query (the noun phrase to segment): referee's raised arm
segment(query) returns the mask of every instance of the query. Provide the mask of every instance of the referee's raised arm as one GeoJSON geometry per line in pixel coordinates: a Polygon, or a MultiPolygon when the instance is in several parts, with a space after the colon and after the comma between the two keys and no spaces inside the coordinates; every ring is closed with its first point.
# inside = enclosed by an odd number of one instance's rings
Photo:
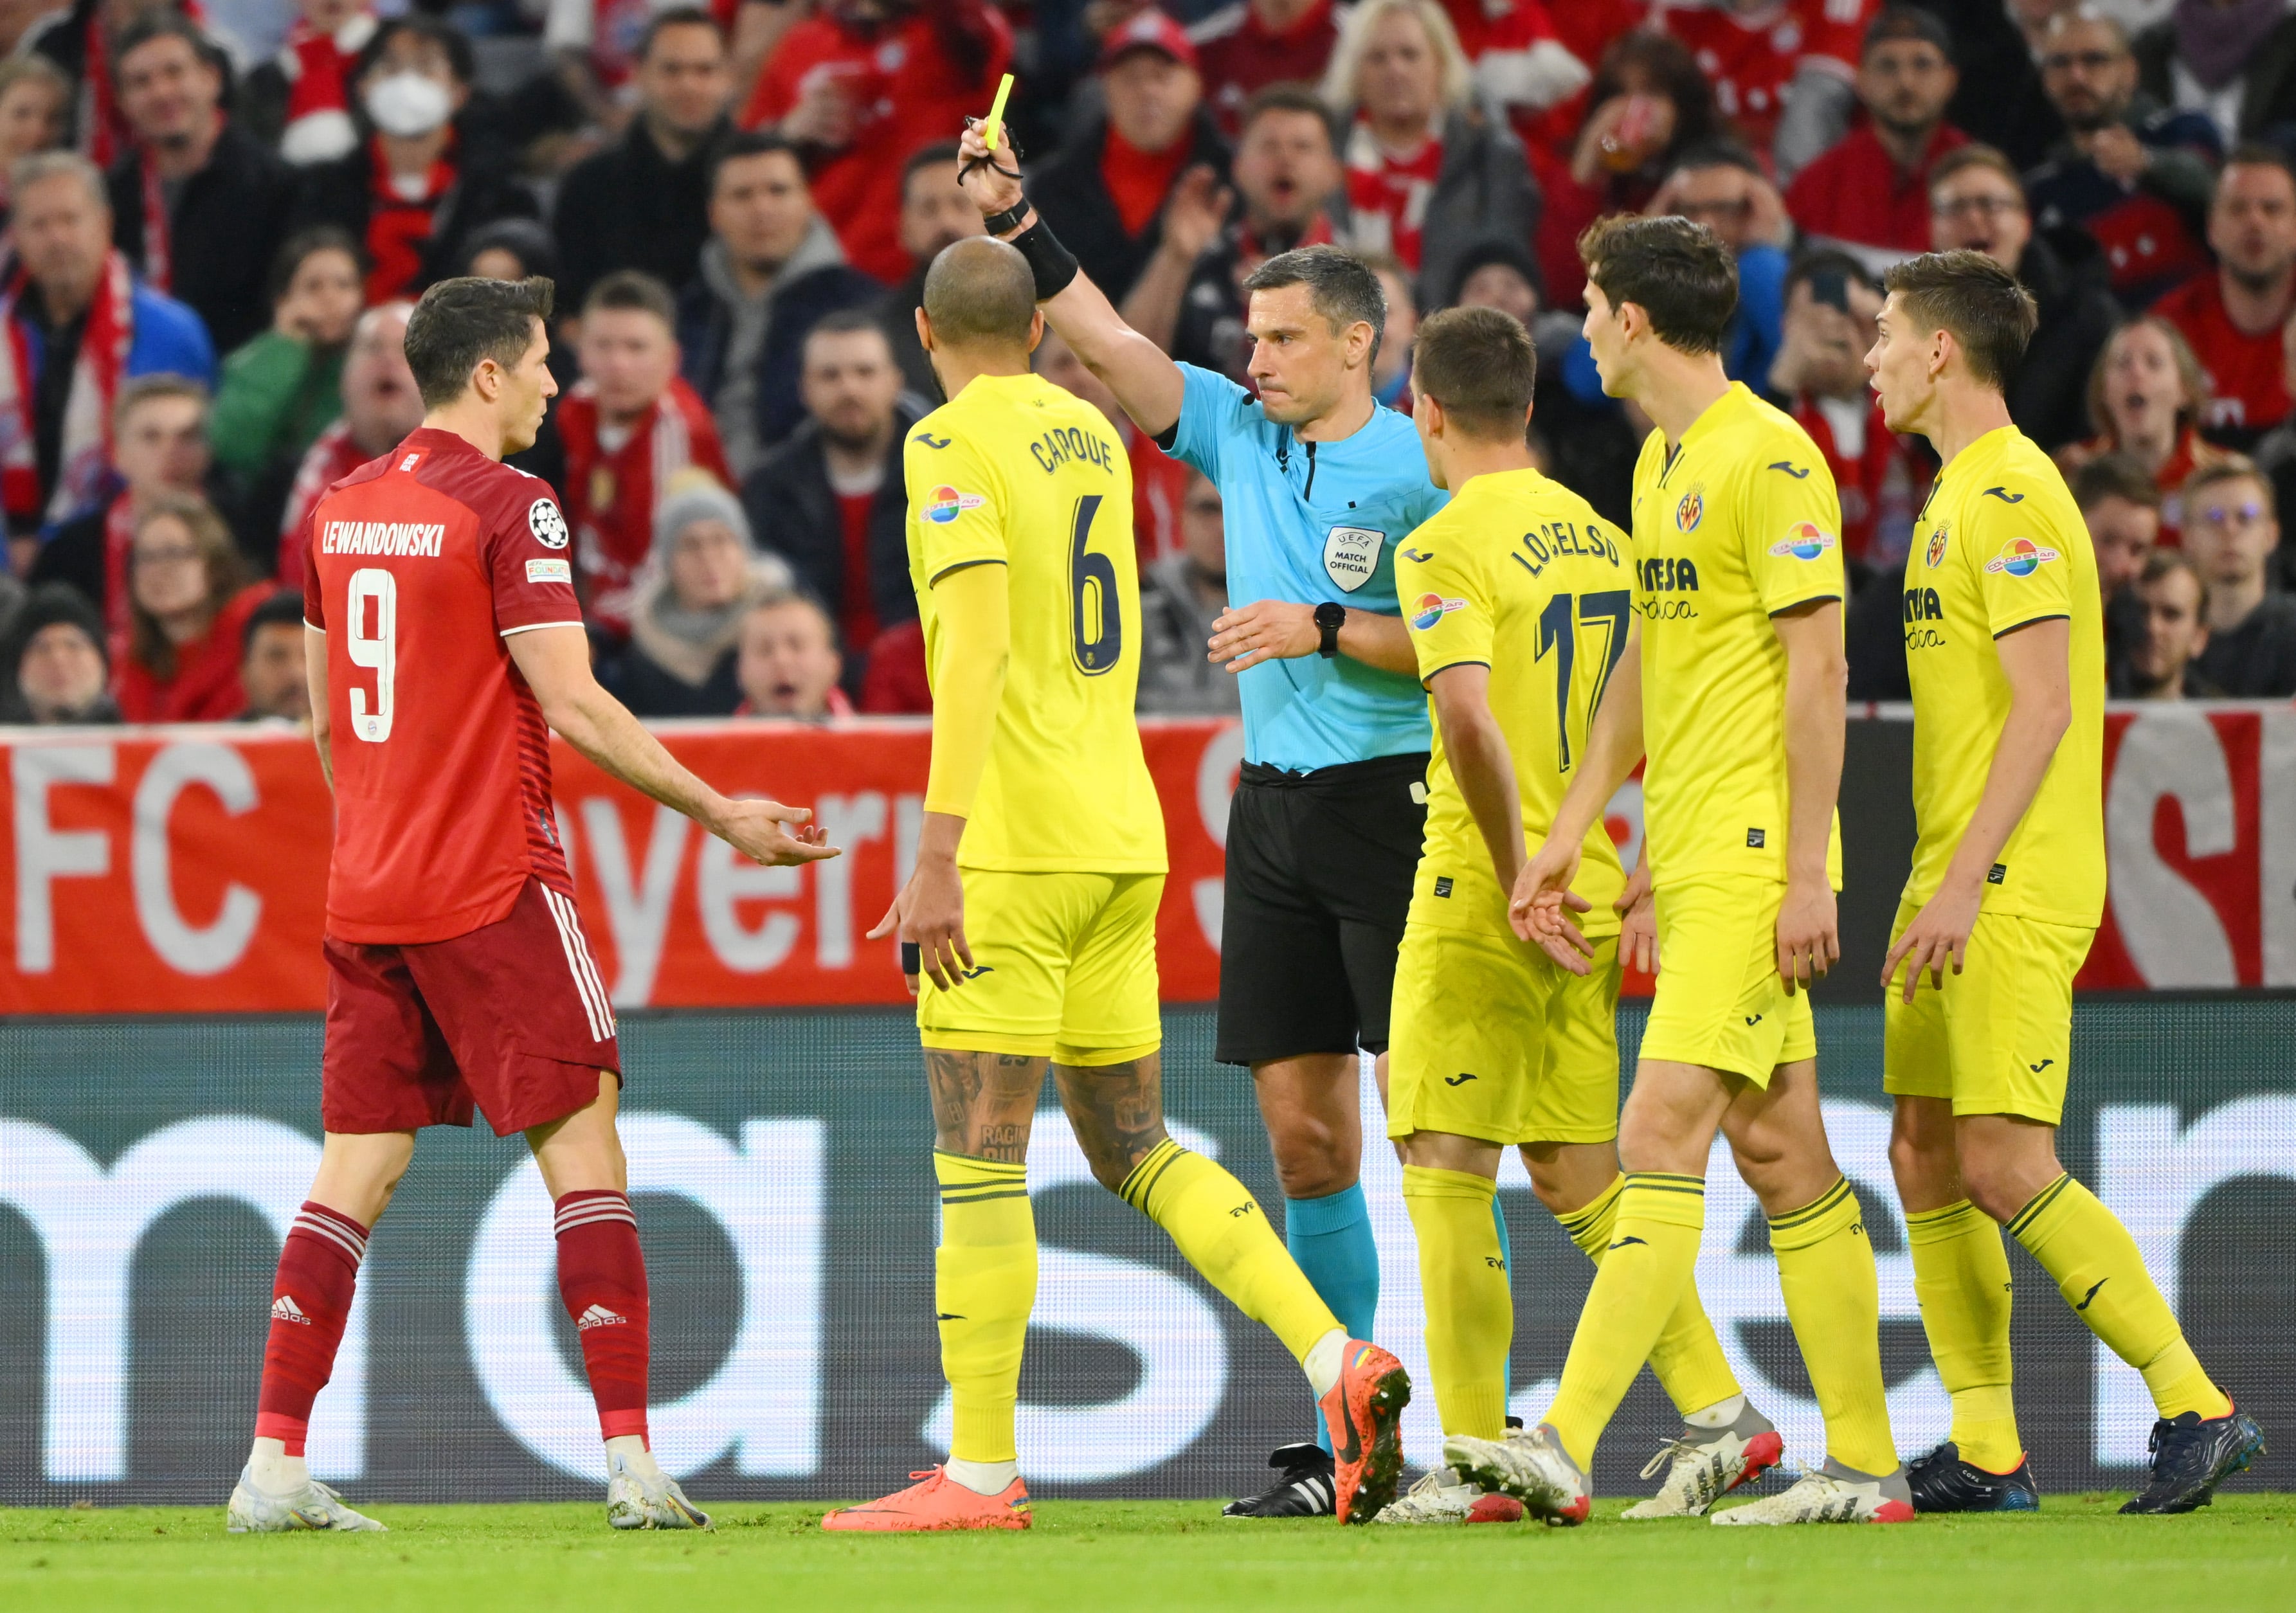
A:
{"type": "Polygon", "coordinates": [[[1089,369],[1108,385],[1135,424],[1150,436],[1160,438],[1177,424],[1183,406],[1184,383],[1178,365],[1152,340],[1128,325],[1105,295],[1044,230],[1023,241],[1039,220],[1023,192],[1017,157],[1002,131],[994,154],[988,151],[979,127],[967,128],[960,142],[960,183],[983,215],[990,233],[1018,246],[1030,258],[1046,320],[1089,369]],[[1053,279],[1062,281],[1050,296],[1045,294],[1053,279]]]}

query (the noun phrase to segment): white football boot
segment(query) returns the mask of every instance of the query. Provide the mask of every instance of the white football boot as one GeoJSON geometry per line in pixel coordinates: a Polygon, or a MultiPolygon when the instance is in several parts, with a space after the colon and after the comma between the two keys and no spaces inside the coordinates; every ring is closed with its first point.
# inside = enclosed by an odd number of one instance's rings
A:
{"type": "Polygon", "coordinates": [[[1405,1526],[1439,1526],[1520,1521],[1525,1514],[1522,1505],[1511,1495],[1487,1493],[1475,1484],[1464,1481],[1454,1469],[1441,1468],[1428,1470],[1405,1494],[1382,1510],[1373,1520],[1378,1524],[1405,1526]]]}
{"type": "Polygon", "coordinates": [[[1830,1459],[1820,1469],[1806,1472],[1785,1492],[1710,1515],[1714,1525],[1779,1525],[1816,1523],[1891,1523],[1911,1521],[1915,1516],[1908,1482],[1902,1465],[1888,1475],[1864,1474],[1830,1459]]]}
{"type": "Polygon", "coordinates": [[[277,1496],[258,1488],[250,1471],[244,1469],[228,1502],[226,1527],[229,1534],[328,1530],[348,1532],[386,1532],[386,1526],[351,1509],[330,1486],[309,1479],[298,1490],[277,1496]]]}
{"type": "Polygon", "coordinates": [[[635,1459],[619,1452],[608,1451],[610,1478],[605,1512],[610,1526],[618,1530],[711,1529],[710,1517],[691,1504],[678,1486],[645,1453],[635,1459]]]}
{"type": "Polygon", "coordinates": [[[1528,1514],[1543,1521],[1572,1526],[1584,1522],[1591,1509],[1591,1487],[1587,1478],[1566,1452],[1552,1426],[1544,1423],[1532,1429],[1512,1429],[1498,1442],[1464,1436],[1447,1437],[1444,1445],[1445,1460],[1464,1478],[1486,1489],[1504,1493],[1521,1502],[1528,1514]]]}
{"type": "Polygon", "coordinates": [[[1704,1515],[1723,1494],[1754,1479],[1778,1463],[1783,1454],[1783,1440],[1772,1423],[1748,1403],[1730,1427],[1717,1429],[1685,1424],[1679,1434],[1659,1451],[1640,1475],[1646,1481],[1664,1469],[1667,1474],[1656,1494],[1624,1511],[1621,1517],[1636,1520],[1704,1515]]]}

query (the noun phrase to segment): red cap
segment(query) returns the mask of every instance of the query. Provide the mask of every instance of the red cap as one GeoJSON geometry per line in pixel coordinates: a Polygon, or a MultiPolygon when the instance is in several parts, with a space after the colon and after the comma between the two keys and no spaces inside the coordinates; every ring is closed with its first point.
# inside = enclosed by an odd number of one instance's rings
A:
{"type": "Polygon", "coordinates": [[[1182,25],[1158,6],[1152,4],[1104,37],[1097,60],[1096,70],[1104,71],[1112,67],[1122,56],[1140,48],[1156,51],[1180,64],[1194,70],[1199,64],[1196,49],[1182,25]]]}

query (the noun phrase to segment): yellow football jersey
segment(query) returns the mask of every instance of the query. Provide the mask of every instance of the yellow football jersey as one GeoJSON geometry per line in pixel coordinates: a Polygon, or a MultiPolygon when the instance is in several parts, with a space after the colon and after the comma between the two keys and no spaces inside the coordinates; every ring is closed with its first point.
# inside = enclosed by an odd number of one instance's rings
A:
{"type": "Polygon", "coordinates": [[[1160,811],[1133,712],[1139,669],[1141,629],[1129,461],[1108,420],[1095,408],[1037,375],[978,378],[910,431],[905,448],[908,557],[931,666],[939,665],[942,635],[933,585],[955,570],[985,563],[1006,568],[1011,622],[1011,654],[989,756],[958,859],[964,867],[1010,872],[1163,872],[1168,864],[1160,811]]]}
{"type": "MultiPolygon", "coordinates": [[[[1423,682],[1449,666],[1477,662],[1489,667],[1488,706],[1509,742],[1529,847],[1544,839],[1585,749],[1588,725],[1625,646],[1634,602],[1624,534],[1599,521],[1583,499],[1530,469],[1474,477],[1398,551],[1398,585],[1423,682]]],[[[1410,914],[1413,921],[1454,929],[1506,932],[1505,894],[1499,890],[1488,847],[1447,763],[1438,724],[1428,773],[1427,826],[1410,914]]],[[[1578,923],[1593,938],[1617,933],[1621,921],[1612,905],[1625,881],[1615,847],[1600,822],[1588,830],[1575,890],[1593,905],[1578,923]]]]}
{"type": "Polygon", "coordinates": [[[2105,659],[2100,593],[2093,547],[2082,516],[2057,468],[2014,426],[1996,429],[1965,447],[1945,467],[1916,525],[1905,574],[1901,613],[1915,708],[1914,791],[1919,837],[1904,898],[1917,905],[1933,895],[1979,803],[2011,701],[1994,641],[2019,626],[2052,618],[2069,618],[2071,720],[2037,795],[1987,877],[1984,908],[2089,929],[2100,923],[2106,888],[2102,774],[2105,659]]]}
{"type": "MultiPolygon", "coordinates": [[[[1639,615],[1645,749],[1645,841],[1655,881],[1728,872],[1784,880],[1789,818],[1784,712],[1787,659],[1770,617],[1801,602],[1846,597],[1837,493],[1825,461],[1805,431],[1788,416],[1736,383],[1692,424],[1670,455],[1662,431],[1650,433],[1636,469],[1633,502],[1636,609],[1639,615]]],[[[1830,880],[1841,886],[1838,814],[1827,850],[1830,880]]]]}

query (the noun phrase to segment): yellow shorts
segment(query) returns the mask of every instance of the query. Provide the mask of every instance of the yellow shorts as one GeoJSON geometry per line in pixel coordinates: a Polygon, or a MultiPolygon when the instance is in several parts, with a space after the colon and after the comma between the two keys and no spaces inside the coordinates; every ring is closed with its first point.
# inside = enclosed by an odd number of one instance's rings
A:
{"type": "Polygon", "coordinates": [[[1162,873],[1010,872],[963,869],[965,933],[976,968],[956,989],[943,991],[922,978],[916,1015],[924,1046],[1046,1058],[1070,1067],[1107,1065],[1145,1056],[1161,1045],[1155,925],[1165,878],[1162,873]]]}
{"type": "Polygon", "coordinates": [[[1765,1088],[1777,1066],[1816,1056],[1814,1025],[1807,992],[1788,993],[1775,963],[1775,925],[1784,892],[1784,884],[1754,876],[1724,873],[1676,880],[1655,893],[1660,969],[1638,1057],[1696,1065],[1739,1075],[1765,1088]]]}
{"type": "Polygon", "coordinates": [[[1505,1146],[1535,1142],[1600,1142],[1617,1135],[1620,1077],[1614,1019],[1620,982],[1615,936],[1599,941],[1589,977],[1578,977],[1556,966],[1537,948],[1500,935],[1408,923],[1397,963],[1389,1055],[1388,1133],[1397,1138],[1422,1130],[1464,1135],[1505,1146]]]}
{"type": "MultiPolygon", "coordinates": [[[[2091,947],[2094,930],[2020,916],[1981,911],[1971,935],[1961,975],[1947,973],[1942,989],[1931,987],[1925,971],[1911,1007],[1902,1002],[1903,978],[1888,992],[1885,1007],[1884,1090],[1891,1093],[1951,1100],[1954,1114],[2011,1114],[2055,1126],[2060,1123],[2069,1074],[2073,979],[2091,947]]],[[[1893,946],[1919,909],[1902,901],[1891,929],[1893,946]]]]}

